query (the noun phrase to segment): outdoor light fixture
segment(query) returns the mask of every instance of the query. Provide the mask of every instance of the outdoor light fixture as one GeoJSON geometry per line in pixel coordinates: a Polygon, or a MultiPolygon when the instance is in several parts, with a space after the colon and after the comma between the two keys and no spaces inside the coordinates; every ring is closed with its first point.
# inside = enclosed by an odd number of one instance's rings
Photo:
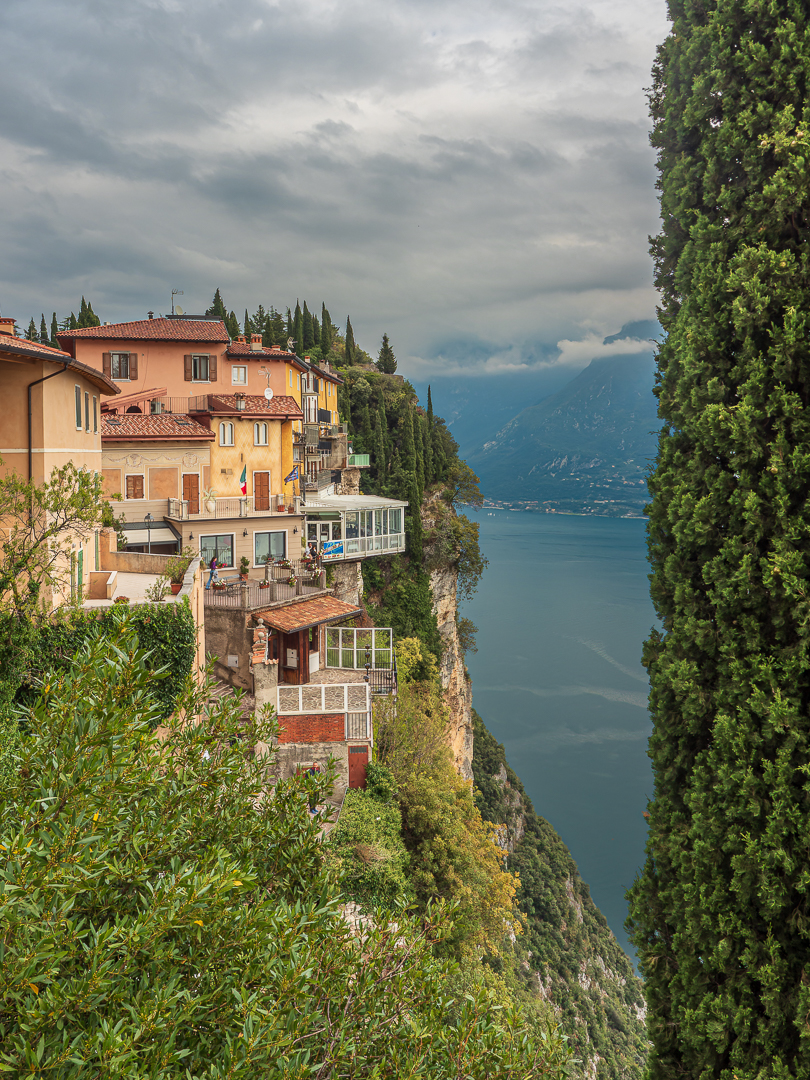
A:
{"type": "Polygon", "coordinates": [[[294,527],[293,532],[294,536],[298,532],[297,527],[294,527]]]}
{"type": "Polygon", "coordinates": [[[248,536],[248,532],[245,528],[245,530],[243,530],[243,537],[247,537],[248,536]]]}
{"type": "Polygon", "coordinates": [[[192,540],[194,539],[194,535],[192,531],[189,535],[189,539],[192,540]]]}
{"type": "Polygon", "coordinates": [[[147,513],[144,518],[144,523],[146,524],[148,535],[148,553],[151,554],[151,529],[154,519],[151,513],[147,513]]]}

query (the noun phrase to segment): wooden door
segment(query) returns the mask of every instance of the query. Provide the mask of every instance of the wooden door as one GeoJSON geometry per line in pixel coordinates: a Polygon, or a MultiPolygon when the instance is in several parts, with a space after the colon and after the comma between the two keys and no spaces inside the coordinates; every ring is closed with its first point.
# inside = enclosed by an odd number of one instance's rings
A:
{"type": "Polygon", "coordinates": [[[270,497],[269,472],[254,472],[253,476],[254,492],[254,509],[266,511],[270,509],[270,497]]]}
{"type": "Polygon", "coordinates": [[[348,751],[349,788],[365,788],[366,784],[366,768],[368,761],[368,745],[363,745],[359,746],[355,745],[349,745],[348,751]]]}
{"type": "Polygon", "coordinates": [[[183,501],[188,502],[188,512],[191,514],[199,514],[199,474],[194,474],[183,474],[183,486],[182,495],[183,501]]]}

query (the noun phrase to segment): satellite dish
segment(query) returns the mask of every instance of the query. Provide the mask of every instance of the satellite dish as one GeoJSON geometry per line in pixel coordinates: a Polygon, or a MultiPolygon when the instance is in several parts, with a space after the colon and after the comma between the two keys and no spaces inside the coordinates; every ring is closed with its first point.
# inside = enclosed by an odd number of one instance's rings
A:
{"type": "Polygon", "coordinates": [[[273,399],[274,393],[271,387],[267,387],[264,392],[264,397],[269,401],[273,399]]]}
{"type": "Polygon", "coordinates": [[[175,314],[182,316],[184,313],[183,309],[179,306],[175,306],[175,314]]]}

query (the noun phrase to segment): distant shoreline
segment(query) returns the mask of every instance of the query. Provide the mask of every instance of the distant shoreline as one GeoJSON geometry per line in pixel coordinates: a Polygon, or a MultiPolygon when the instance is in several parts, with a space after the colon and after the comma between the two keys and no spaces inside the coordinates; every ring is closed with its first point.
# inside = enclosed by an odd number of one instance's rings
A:
{"type": "Polygon", "coordinates": [[[600,517],[646,521],[649,517],[642,513],[622,513],[600,508],[589,511],[579,511],[557,508],[533,506],[528,506],[524,504],[517,504],[503,503],[497,504],[484,502],[480,510],[529,513],[542,513],[548,515],[563,516],[600,517]]]}

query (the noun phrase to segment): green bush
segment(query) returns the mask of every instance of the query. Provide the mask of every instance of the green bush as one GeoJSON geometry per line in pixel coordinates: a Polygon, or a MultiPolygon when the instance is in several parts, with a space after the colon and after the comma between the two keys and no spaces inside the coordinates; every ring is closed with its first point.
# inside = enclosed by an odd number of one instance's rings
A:
{"type": "MultiPolygon", "coordinates": [[[[379,906],[391,907],[398,901],[407,901],[412,897],[405,873],[408,863],[408,855],[401,838],[401,814],[396,804],[384,801],[375,795],[358,789],[350,789],[346,794],[338,824],[329,837],[330,862],[341,873],[341,888],[346,897],[366,907],[379,906]]],[[[369,765],[376,779],[376,790],[390,791],[393,779],[389,770],[369,765]]]]}

